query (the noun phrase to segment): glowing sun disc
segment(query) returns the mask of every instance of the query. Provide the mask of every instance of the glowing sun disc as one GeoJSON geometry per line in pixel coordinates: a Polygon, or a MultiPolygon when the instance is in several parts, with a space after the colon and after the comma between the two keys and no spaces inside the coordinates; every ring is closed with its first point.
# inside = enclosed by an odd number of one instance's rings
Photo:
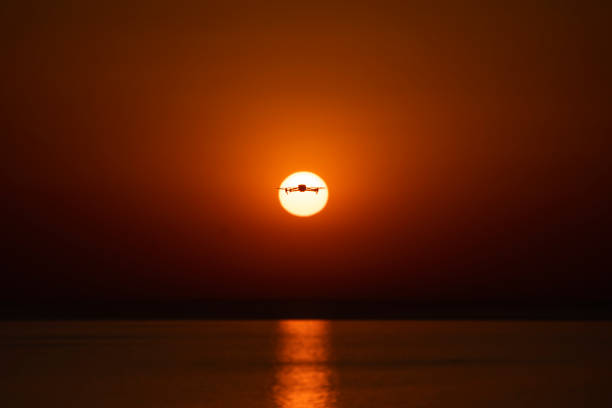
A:
{"type": "Polygon", "coordinates": [[[291,187],[297,187],[300,185],[305,185],[308,187],[325,187],[317,192],[311,191],[300,192],[300,191],[286,193],[283,189],[279,190],[279,200],[283,208],[288,212],[293,215],[301,217],[306,217],[311,216],[319,212],[326,206],[328,199],[328,189],[326,184],[321,177],[311,172],[305,171],[300,171],[290,175],[280,184],[280,188],[291,187]]]}

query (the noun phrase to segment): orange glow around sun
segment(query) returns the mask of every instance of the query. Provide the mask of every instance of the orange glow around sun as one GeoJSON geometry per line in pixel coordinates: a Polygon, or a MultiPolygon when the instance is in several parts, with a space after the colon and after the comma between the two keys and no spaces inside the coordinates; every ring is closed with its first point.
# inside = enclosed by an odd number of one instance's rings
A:
{"type": "Polygon", "coordinates": [[[321,177],[311,172],[303,171],[291,174],[283,180],[280,186],[279,193],[279,199],[282,206],[286,211],[293,215],[301,217],[306,217],[311,216],[319,212],[326,206],[328,199],[328,189],[326,184],[321,177]],[[309,188],[314,187],[314,188],[321,187],[322,189],[317,192],[311,191],[303,191],[285,192],[284,188],[301,186],[299,185],[304,185],[309,188]]]}

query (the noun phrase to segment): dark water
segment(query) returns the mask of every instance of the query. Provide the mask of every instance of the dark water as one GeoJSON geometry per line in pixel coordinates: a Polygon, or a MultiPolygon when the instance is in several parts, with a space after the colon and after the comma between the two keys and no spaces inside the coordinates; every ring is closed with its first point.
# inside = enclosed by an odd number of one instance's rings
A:
{"type": "Polygon", "coordinates": [[[328,408],[345,407],[612,407],[612,323],[608,322],[334,321],[188,321],[142,322],[0,322],[0,407],[230,407],[328,408]]]}

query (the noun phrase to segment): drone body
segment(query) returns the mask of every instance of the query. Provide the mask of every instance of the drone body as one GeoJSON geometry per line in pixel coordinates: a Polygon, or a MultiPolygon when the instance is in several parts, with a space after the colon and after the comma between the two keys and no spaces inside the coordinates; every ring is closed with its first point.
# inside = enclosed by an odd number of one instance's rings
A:
{"type": "Polygon", "coordinates": [[[278,188],[276,189],[283,190],[284,190],[286,194],[288,194],[294,192],[305,192],[310,191],[314,192],[318,194],[319,190],[321,189],[325,189],[325,187],[308,187],[308,186],[304,184],[300,184],[296,187],[284,187],[278,188]]]}

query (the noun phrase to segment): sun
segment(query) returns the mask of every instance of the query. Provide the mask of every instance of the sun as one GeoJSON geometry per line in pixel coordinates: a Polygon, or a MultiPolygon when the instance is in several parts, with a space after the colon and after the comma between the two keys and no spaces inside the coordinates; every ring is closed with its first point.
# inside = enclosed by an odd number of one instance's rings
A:
{"type": "Polygon", "coordinates": [[[322,178],[311,172],[305,171],[301,171],[292,174],[285,178],[280,185],[279,194],[279,200],[283,208],[288,212],[293,215],[301,217],[309,217],[319,212],[326,206],[328,199],[328,187],[322,178]],[[316,191],[302,191],[286,192],[283,188],[290,187],[297,187],[304,184],[307,188],[312,188],[322,187],[322,189],[316,191]]]}

